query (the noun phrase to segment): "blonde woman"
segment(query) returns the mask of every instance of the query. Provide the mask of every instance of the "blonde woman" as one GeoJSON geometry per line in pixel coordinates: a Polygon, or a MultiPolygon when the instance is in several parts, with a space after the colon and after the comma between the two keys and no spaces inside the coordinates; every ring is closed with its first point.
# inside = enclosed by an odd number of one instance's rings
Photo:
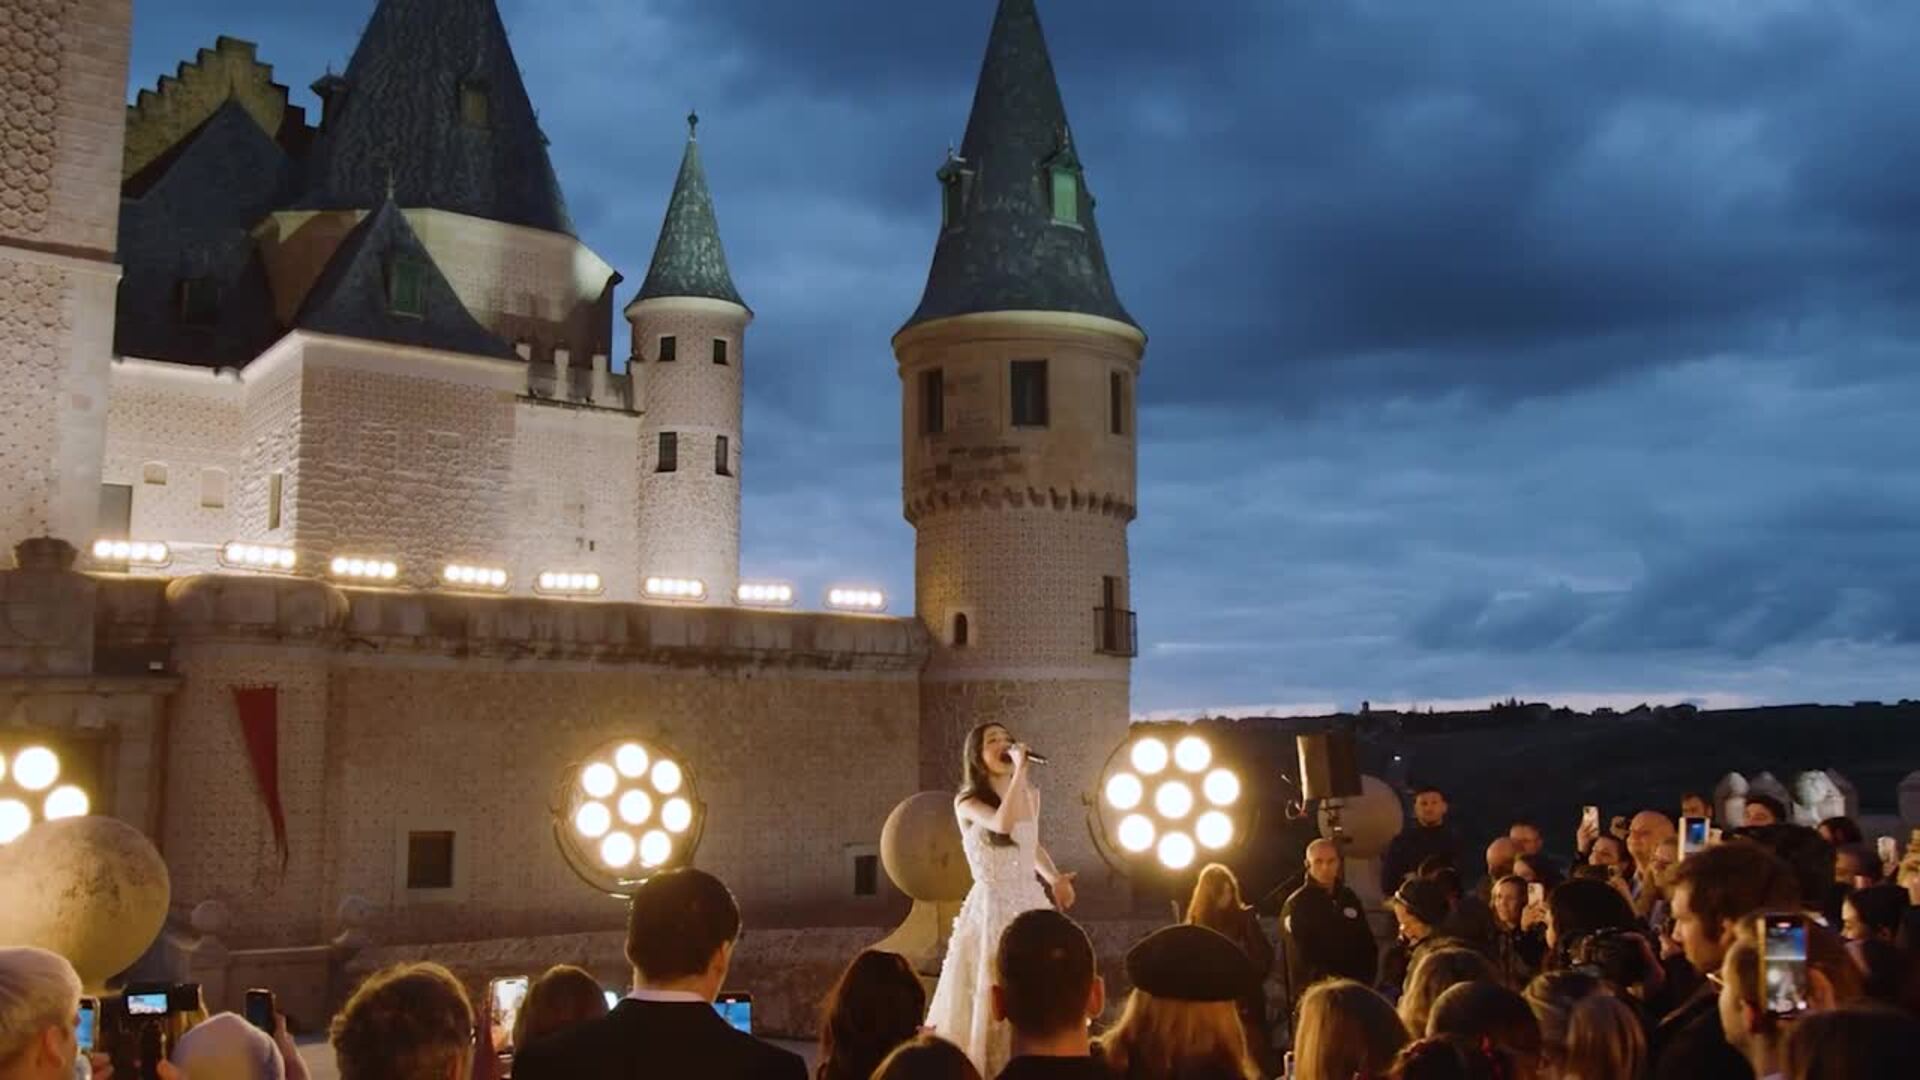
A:
{"type": "Polygon", "coordinates": [[[1267,1031],[1265,979],[1273,964],[1274,950],[1259,924],[1254,910],[1244,902],[1237,879],[1228,867],[1214,862],[1203,868],[1196,882],[1186,915],[1186,923],[1212,929],[1235,943],[1247,958],[1257,980],[1238,1004],[1250,1050],[1263,1067],[1270,1067],[1271,1046],[1267,1031]]]}
{"type": "Polygon", "coordinates": [[[1409,1035],[1391,1003],[1372,989],[1356,981],[1343,979],[1319,982],[1307,990],[1301,1001],[1294,1034],[1294,1080],[1348,1080],[1386,1076],[1400,1050],[1409,1042],[1409,1035]]]}
{"type": "Polygon", "coordinates": [[[1477,951],[1455,944],[1432,948],[1421,953],[1410,968],[1398,1007],[1398,1013],[1407,1032],[1424,1038],[1432,1005],[1446,990],[1459,983],[1476,981],[1499,982],[1498,976],[1490,961],[1477,951]]]}
{"type": "Polygon", "coordinates": [[[1185,923],[1159,930],[1136,944],[1126,957],[1125,971],[1134,988],[1116,1025],[1099,1040],[1099,1055],[1119,1080],[1259,1080],[1261,1069],[1249,1053],[1237,1004],[1255,977],[1240,947],[1217,932],[1185,923]]]}
{"type": "Polygon", "coordinates": [[[1647,1065],[1647,1050],[1644,1030],[1633,1010],[1616,996],[1601,979],[1580,971],[1560,971],[1539,976],[1528,985],[1525,996],[1539,1024],[1548,1076],[1564,1080],[1637,1080],[1647,1065]]]}

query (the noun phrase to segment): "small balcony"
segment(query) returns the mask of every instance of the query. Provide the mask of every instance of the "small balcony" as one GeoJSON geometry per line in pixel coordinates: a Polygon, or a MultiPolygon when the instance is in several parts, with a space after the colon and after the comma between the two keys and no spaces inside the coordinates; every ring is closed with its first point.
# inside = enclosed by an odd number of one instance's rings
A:
{"type": "Polygon", "coordinates": [[[1137,627],[1137,616],[1135,611],[1106,607],[1093,608],[1095,624],[1095,651],[1103,655],[1132,658],[1138,656],[1137,627]]]}

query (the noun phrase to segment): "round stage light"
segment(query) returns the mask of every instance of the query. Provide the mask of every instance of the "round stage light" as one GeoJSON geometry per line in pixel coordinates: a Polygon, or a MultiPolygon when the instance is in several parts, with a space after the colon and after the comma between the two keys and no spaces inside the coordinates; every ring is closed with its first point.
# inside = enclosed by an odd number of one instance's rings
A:
{"type": "Polygon", "coordinates": [[[1147,736],[1134,743],[1130,757],[1131,762],[1135,770],[1148,776],[1156,775],[1167,767],[1169,754],[1166,744],[1156,737],[1147,736]]]}
{"type": "Polygon", "coordinates": [[[596,839],[605,835],[611,827],[611,815],[605,804],[595,801],[582,804],[575,813],[573,820],[575,828],[581,836],[590,839],[596,839]]]}
{"type": "Polygon", "coordinates": [[[1122,811],[1132,810],[1140,804],[1144,794],[1144,788],[1139,778],[1130,773],[1122,773],[1112,774],[1105,787],[1105,793],[1108,804],[1114,809],[1122,811]]]}
{"type": "Polygon", "coordinates": [[[26,804],[15,799],[0,800],[0,844],[10,843],[26,831],[32,825],[32,814],[26,804]]]}
{"type": "Polygon", "coordinates": [[[646,792],[636,789],[630,789],[621,795],[618,806],[619,816],[625,824],[637,826],[645,824],[652,814],[653,806],[652,801],[646,792]]]}
{"type": "Polygon", "coordinates": [[[616,768],[621,775],[628,778],[637,778],[646,774],[650,763],[646,750],[637,743],[625,743],[615,753],[614,761],[616,768]]]}
{"type": "Polygon", "coordinates": [[[1221,768],[1214,770],[1208,774],[1203,782],[1203,791],[1208,802],[1215,806],[1224,807],[1233,805],[1239,798],[1241,786],[1237,775],[1228,769],[1221,768]]]}
{"type": "Polygon", "coordinates": [[[84,790],[72,785],[64,785],[53,790],[44,802],[43,816],[47,821],[86,815],[90,809],[90,799],[84,790]]]}
{"type": "Polygon", "coordinates": [[[696,777],[664,747],[642,738],[624,737],[610,740],[569,767],[559,780],[552,809],[555,840],[569,868],[598,891],[622,897],[630,896],[634,887],[658,871],[690,864],[700,841],[705,810],[696,794],[696,777]]]}
{"type": "Polygon", "coordinates": [[[1179,740],[1174,747],[1173,754],[1174,761],[1180,770],[1190,773],[1200,773],[1211,763],[1211,749],[1206,740],[1196,735],[1188,735],[1179,740]]]}
{"type": "Polygon", "coordinates": [[[1118,839],[1122,848],[1133,854],[1143,854],[1153,846],[1156,831],[1153,822],[1144,814],[1131,814],[1121,821],[1118,830],[1118,839]]]}
{"type": "Polygon", "coordinates": [[[60,772],[60,760],[52,750],[42,746],[34,746],[21,751],[15,757],[12,763],[13,782],[26,790],[36,792],[47,789],[57,780],[60,772]]]}
{"type": "Polygon", "coordinates": [[[1194,862],[1196,851],[1193,839],[1183,832],[1171,832],[1162,836],[1157,846],[1156,853],[1161,864],[1167,869],[1177,871],[1186,869],[1194,862]]]}
{"type": "Polygon", "coordinates": [[[1234,829],[1232,819],[1219,810],[1211,810],[1202,814],[1196,822],[1195,833],[1200,844],[1210,850],[1218,851],[1230,845],[1234,838],[1234,829]]]}
{"type": "Polygon", "coordinates": [[[1184,819],[1193,809],[1193,794],[1191,789],[1185,782],[1175,780],[1162,783],[1154,794],[1155,809],[1165,818],[1173,820],[1184,819]]]}

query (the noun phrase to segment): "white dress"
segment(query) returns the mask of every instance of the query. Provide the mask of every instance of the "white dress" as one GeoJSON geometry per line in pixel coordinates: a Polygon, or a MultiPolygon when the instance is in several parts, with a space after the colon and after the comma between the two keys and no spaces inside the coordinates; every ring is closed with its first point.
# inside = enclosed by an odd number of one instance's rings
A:
{"type": "Polygon", "coordinates": [[[926,1021],[935,1033],[964,1050],[984,1079],[997,1076],[1010,1058],[1010,1032],[1006,1023],[993,1021],[990,1004],[994,955],[1001,934],[1015,917],[1026,911],[1052,906],[1036,875],[1037,821],[1024,821],[1012,826],[1013,845],[988,844],[983,827],[973,824],[962,824],[963,847],[974,882],[957,916],[926,1021]]]}

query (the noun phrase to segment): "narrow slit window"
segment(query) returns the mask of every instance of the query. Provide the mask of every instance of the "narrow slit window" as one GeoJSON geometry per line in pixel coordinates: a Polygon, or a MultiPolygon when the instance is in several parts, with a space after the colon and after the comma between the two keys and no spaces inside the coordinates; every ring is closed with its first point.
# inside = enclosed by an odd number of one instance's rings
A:
{"type": "Polygon", "coordinates": [[[663,432],[659,434],[656,472],[669,473],[677,471],[677,432],[663,432]]]}
{"type": "Polygon", "coordinates": [[[282,521],[282,505],[284,482],[284,473],[275,472],[270,475],[267,514],[267,527],[270,531],[280,529],[282,521]]]}
{"type": "Polygon", "coordinates": [[[1128,426],[1128,407],[1127,376],[1120,372],[1112,372],[1110,376],[1110,432],[1114,435],[1123,436],[1127,434],[1128,426]]]}
{"type": "Polygon", "coordinates": [[[921,429],[924,436],[944,433],[944,378],[942,369],[934,369],[920,374],[921,417],[922,421],[921,429]]]}
{"type": "Polygon", "coordinates": [[[729,364],[729,341],[724,338],[714,338],[712,344],[712,360],[714,364],[723,366],[729,364]]]}
{"type": "Polygon", "coordinates": [[[1078,174],[1062,167],[1051,170],[1052,217],[1057,224],[1075,225],[1079,223],[1079,203],[1080,187],[1078,174]]]}
{"type": "Polygon", "coordinates": [[[1017,427],[1045,427],[1049,424],[1048,369],[1046,360],[1015,360],[1011,365],[1012,424],[1017,427]]]}
{"type": "Polygon", "coordinates": [[[721,476],[731,476],[730,457],[730,440],[728,436],[716,436],[715,451],[715,474],[721,476]]]}
{"type": "Polygon", "coordinates": [[[670,335],[659,338],[658,357],[658,363],[675,362],[677,358],[677,337],[670,335]]]}
{"type": "Polygon", "coordinates": [[[478,80],[463,81],[460,87],[460,109],[461,121],[465,126],[475,128],[487,128],[490,123],[490,100],[486,84],[478,80]]]}
{"type": "Polygon", "coordinates": [[[396,256],[390,260],[388,271],[388,298],[389,310],[393,314],[411,317],[423,317],[425,304],[425,267],[419,260],[405,256],[396,256]]]}
{"type": "Polygon", "coordinates": [[[959,613],[954,616],[952,642],[955,647],[964,647],[970,644],[970,621],[966,613],[959,613]]]}

